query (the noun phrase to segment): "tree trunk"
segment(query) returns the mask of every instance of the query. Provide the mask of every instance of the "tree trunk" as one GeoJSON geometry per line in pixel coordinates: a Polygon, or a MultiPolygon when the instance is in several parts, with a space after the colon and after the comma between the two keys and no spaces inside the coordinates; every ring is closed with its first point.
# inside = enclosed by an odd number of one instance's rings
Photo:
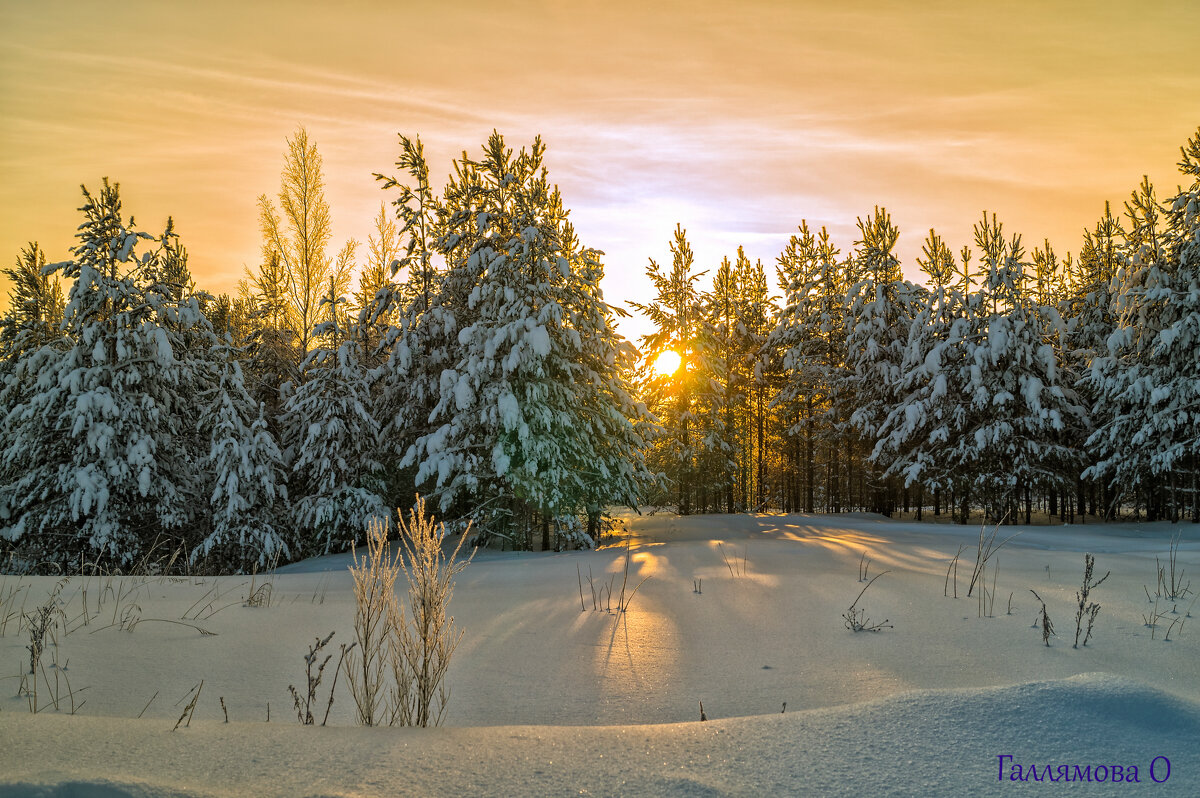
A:
{"type": "Polygon", "coordinates": [[[815,504],[815,457],[813,439],[812,408],[812,401],[810,396],[807,400],[807,422],[805,428],[805,456],[806,467],[805,503],[805,513],[813,513],[815,504]]]}
{"type": "Polygon", "coordinates": [[[765,463],[763,455],[765,431],[765,409],[763,405],[762,390],[758,390],[756,398],[757,417],[756,421],[757,433],[757,446],[755,451],[756,461],[756,482],[755,505],[761,509],[765,503],[765,463]]]}

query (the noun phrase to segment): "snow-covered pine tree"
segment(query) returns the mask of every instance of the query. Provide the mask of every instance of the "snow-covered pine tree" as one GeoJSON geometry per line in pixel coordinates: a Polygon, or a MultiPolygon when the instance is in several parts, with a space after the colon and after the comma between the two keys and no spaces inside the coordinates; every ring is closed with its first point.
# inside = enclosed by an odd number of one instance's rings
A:
{"type": "Polygon", "coordinates": [[[294,505],[293,515],[300,532],[299,552],[309,556],[343,550],[364,533],[370,520],[387,516],[376,454],[379,447],[379,426],[372,412],[369,374],[364,365],[363,339],[357,327],[348,330],[342,326],[339,306],[346,300],[338,295],[336,283],[332,279],[321,305],[328,319],[314,327],[314,339],[324,344],[312,350],[303,368],[303,382],[286,400],[280,420],[285,446],[285,459],[291,466],[290,492],[294,505]]]}
{"type": "Polygon", "coordinates": [[[22,452],[15,445],[22,435],[23,426],[13,413],[27,402],[35,390],[40,375],[52,373],[67,344],[60,330],[64,304],[62,292],[56,280],[45,274],[45,255],[35,242],[22,250],[14,267],[4,270],[12,282],[8,306],[0,321],[0,428],[0,528],[8,526],[19,503],[16,493],[22,452]]]}
{"type": "Polygon", "coordinates": [[[768,499],[767,454],[770,412],[768,406],[771,393],[771,380],[769,374],[769,362],[763,355],[763,348],[772,329],[777,308],[769,292],[768,282],[762,262],[756,259],[752,264],[738,248],[737,275],[739,290],[739,314],[738,329],[743,355],[747,411],[748,417],[744,426],[746,436],[742,448],[743,495],[741,502],[745,507],[764,508],[768,499]]]}
{"type": "MultiPolygon", "coordinates": [[[[25,400],[38,374],[48,368],[66,345],[60,330],[65,300],[58,282],[45,273],[45,255],[35,242],[22,250],[15,265],[3,270],[12,282],[8,306],[0,319],[0,400],[5,413],[25,400]]],[[[0,426],[0,453],[7,447],[6,436],[14,430],[6,423],[0,426]]]]}
{"type": "Polygon", "coordinates": [[[0,321],[0,363],[12,364],[23,355],[41,346],[61,341],[60,325],[65,303],[61,288],[56,280],[44,273],[46,265],[44,252],[35,241],[21,251],[14,266],[3,270],[12,283],[8,306],[0,321]]]}
{"type": "MultiPolygon", "coordinates": [[[[392,202],[399,221],[399,256],[388,265],[387,280],[360,314],[360,325],[383,327],[384,333],[374,357],[380,362],[375,371],[375,416],[380,423],[382,444],[378,457],[387,476],[389,505],[408,504],[417,488],[415,460],[407,460],[420,437],[437,428],[431,414],[440,397],[440,374],[456,364],[458,349],[458,323],[454,308],[465,304],[471,287],[460,279],[448,284],[436,261],[442,259],[458,263],[462,260],[459,234],[445,234],[447,210],[433,193],[421,139],[399,136],[401,153],[395,165],[407,175],[400,178],[375,174],[385,189],[398,189],[400,196],[392,202]]],[[[468,209],[461,211],[460,223],[465,224],[472,218],[468,209]]]]}
{"type": "Polygon", "coordinates": [[[138,241],[155,240],[122,219],[118,187],[106,181],[98,197],[84,189],[84,217],[72,260],[51,267],[73,281],[62,327],[70,344],[51,369],[39,375],[31,395],[7,415],[14,432],[3,461],[16,480],[4,488],[12,502],[2,534],[11,541],[22,540],[57,562],[69,561],[84,553],[125,565],[160,544],[170,549],[184,543],[188,526],[193,522],[199,483],[195,452],[188,449],[194,408],[180,387],[197,384],[188,360],[178,357],[185,349],[180,333],[203,320],[194,298],[184,302],[163,294],[156,283],[145,284],[178,250],[169,228],[156,249],[136,256],[138,241]]]}
{"type": "Polygon", "coordinates": [[[677,511],[685,515],[693,512],[697,496],[699,437],[696,405],[707,386],[711,368],[708,361],[711,342],[696,282],[706,272],[694,272],[694,257],[684,229],[678,224],[671,244],[672,262],[670,273],[665,274],[652,258],[646,272],[656,292],[654,300],[646,304],[631,302],[631,306],[647,316],[656,329],[640,340],[643,362],[642,387],[651,409],[666,431],[652,453],[651,462],[674,488],[673,497],[677,511]],[[659,374],[654,367],[658,357],[670,349],[680,356],[680,366],[670,374],[659,374]]]}
{"type": "Polygon", "coordinates": [[[1063,384],[1052,336],[1061,334],[1062,323],[1056,310],[1038,306],[1019,290],[1025,265],[1019,235],[1005,241],[1002,225],[985,214],[975,228],[975,241],[982,253],[985,281],[979,292],[971,296],[965,316],[969,323],[951,331],[950,340],[965,347],[960,364],[966,370],[955,377],[971,400],[950,432],[946,454],[948,465],[961,475],[957,491],[965,506],[970,500],[984,507],[991,519],[1015,521],[1020,501],[1024,499],[1028,516],[1032,490],[1063,486],[1064,474],[1070,474],[1076,453],[1063,443],[1062,433],[1070,418],[1083,415],[1073,390],[1063,384]]]}
{"type": "Polygon", "coordinates": [[[578,403],[576,415],[583,429],[576,431],[587,439],[580,449],[584,458],[577,463],[579,497],[574,500],[587,517],[586,538],[570,535],[571,524],[562,517],[556,518],[559,547],[593,546],[599,540],[601,515],[610,504],[637,508],[653,478],[645,461],[645,449],[662,432],[644,404],[636,400],[631,389],[638,351],[614,331],[615,310],[604,299],[600,284],[604,274],[598,251],[581,248],[569,221],[564,221],[563,238],[571,267],[571,290],[564,294],[565,321],[579,335],[578,368],[574,390],[578,403]]]}
{"type": "MultiPolygon", "coordinates": [[[[443,343],[438,357],[450,356],[453,365],[440,373],[438,398],[429,417],[435,428],[417,438],[406,459],[418,467],[417,484],[431,483],[444,509],[461,500],[476,514],[481,538],[506,538],[518,547],[531,548],[534,525],[540,525],[545,543],[554,519],[579,512],[585,503],[603,506],[623,493],[615,485],[602,502],[593,473],[599,449],[587,411],[612,406],[582,356],[605,325],[575,326],[579,317],[571,311],[596,301],[599,270],[586,264],[598,254],[576,246],[557,188],[552,188],[542,164],[544,146],[539,139],[516,155],[493,133],[479,161],[461,160],[446,192],[444,216],[450,221],[442,247],[449,269],[422,320],[437,325],[430,340],[443,343]]],[[[608,421],[632,428],[633,422],[609,412],[608,421]]],[[[613,386],[621,386],[619,370],[612,370],[613,386]]]]}
{"type": "MultiPolygon", "coordinates": [[[[1084,241],[1077,259],[1068,265],[1069,288],[1059,304],[1066,326],[1066,338],[1063,346],[1062,365],[1066,374],[1064,382],[1074,385],[1088,413],[1077,423],[1070,425],[1067,434],[1072,446],[1090,459],[1091,452],[1085,444],[1096,425],[1106,423],[1103,414],[1107,408],[1101,404],[1097,384],[1091,379],[1093,363],[1108,355],[1107,343],[1116,326],[1113,297],[1114,279],[1124,259],[1124,233],[1119,218],[1112,214],[1110,203],[1106,202],[1104,213],[1093,229],[1084,231],[1084,241]]],[[[1100,494],[1097,511],[1107,516],[1115,512],[1118,491],[1114,492],[1106,479],[1089,479],[1090,487],[1099,487],[1100,494]]],[[[1056,489],[1048,494],[1049,512],[1064,519],[1073,518],[1073,503],[1056,489]]],[[[1077,484],[1085,484],[1081,474],[1077,484]]],[[[1080,462],[1081,470],[1090,463],[1080,462]]]]}
{"type": "Polygon", "coordinates": [[[702,477],[702,509],[721,509],[733,514],[738,477],[737,470],[743,436],[738,434],[748,377],[745,367],[747,361],[739,328],[739,292],[736,269],[728,258],[724,258],[714,274],[712,290],[701,296],[707,325],[711,338],[711,355],[708,361],[712,370],[697,413],[704,431],[699,454],[699,470],[702,477]]]}
{"type": "Polygon", "coordinates": [[[175,231],[173,219],[168,217],[166,231],[162,236],[158,256],[144,263],[140,277],[147,302],[156,309],[157,320],[167,333],[176,363],[177,382],[175,388],[182,401],[172,452],[162,460],[178,457],[178,467],[188,469],[194,479],[196,504],[181,547],[188,549],[206,528],[209,513],[204,511],[203,499],[208,492],[207,482],[213,476],[204,470],[201,462],[210,450],[210,438],[206,429],[192,422],[203,413],[202,398],[212,391],[221,371],[219,342],[207,311],[213,305],[213,297],[206,292],[197,290],[188,265],[188,255],[175,231]]]}
{"type": "Polygon", "coordinates": [[[1200,366],[1195,354],[1200,347],[1200,129],[1181,150],[1180,170],[1191,182],[1163,207],[1147,178],[1125,206],[1130,220],[1127,264],[1117,272],[1114,304],[1119,324],[1108,340],[1108,355],[1094,359],[1089,379],[1098,395],[1096,414],[1098,427],[1087,443],[1096,449],[1098,460],[1087,473],[1135,490],[1135,501],[1146,507],[1149,518],[1176,517],[1187,508],[1199,519],[1197,462],[1200,449],[1200,366]]]}
{"type": "Polygon", "coordinates": [[[953,486],[956,474],[947,461],[944,450],[965,414],[964,351],[970,325],[966,315],[966,303],[959,291],[950,287],[956,273],[954,254],[932,228],[923,245],[923,256],[916,261],[929,277],[928,290],[917,290],[919,310],[910,326],[897,390],[898,399],[882,422],[871,459],[885,468],[885,476],[900,478],[906,488],[918,486],[917,513],[920,519],[926,489],[934,499],[935,512],[940,512],[940,495],[953,486]]]}
{"type": "Polygon", "coordinates": [[[792,471],[786,481],[786,507],[814,512],[820,493],[824,509],[840,510],[838,478],[839,433],[835,416],[834,389],[845,361],[845,279],[837,257],[839,253],[824,226],[816,237],[804,221],[778,258],[777,276],[785,301],[765,346],[779,361],[782,380],[770,406],[783,417],[792,471]],[[823,479],[817,470],[822,460],[826,468],[823,479]]]}
{"type": "MultiPolygon", "coordinates": [[[[917,287],[903,280],[894,250],[899,234],[886,210],[877,207],[868,220],[858,219],[860,238],[856,243],[855,262],[862,279],[851,288],[847,321],[847,366],[837,392],[851,399],[855,408],[848,419],[862,442],[863,455],[869,454],[876,444],[887,416],[900,399],[898,392],[901,383],[904,354],[912,323],[923,303],[917,287]]],[[[867,473],[869,495],[861,498],[874,510],[890,515],[895,505],[895,497],[889,487],[867,473]]]]}
{"type": "Polygon", "coordinates": [[[956,261],[953,253],[943,239],[932,227],[922,245],[922,256],[917,257],[917,264],[928,276],[928,286],[931,291],[948,288],[955,281],[957,273],[956,261]]]}

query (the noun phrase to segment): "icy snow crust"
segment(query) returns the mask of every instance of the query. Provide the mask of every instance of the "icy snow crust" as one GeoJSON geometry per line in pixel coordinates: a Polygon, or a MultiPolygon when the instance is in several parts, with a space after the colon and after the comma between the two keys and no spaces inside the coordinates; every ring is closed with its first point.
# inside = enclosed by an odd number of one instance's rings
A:
{"type": "MultiPolygon", "coordinates": [[[[672,795],[1004,795],[1030,790],[1094,794],[1200,795],[1200,629],[1200,614],[1167,642],[1142,624],[1155,567],[1173,533],[1184,532],[1178,565],[1200,576],[1200,530],[1185,524],[1030,527],[1001,551],[993,618],[979,618],[977,600],[965,598],[977,528],[896,523],[873,516],[675,516],[632,518],[632,560],[627,591],[648,576],[625,615],[593,611],[588,579],[621,589],[624,548],[565,554],[480,554],[459,579],[451,610],[466,633],[447,679],[453,688],[446,725],[438,729],[363,729],[352,725],[351,700],[340,685],[327,728],[299,727],[286,688],[302,680],[305,645],[336,628],[334,643],[351,639],[353,608],[346,554],[309,561],[279,571],[270,608],[245,608],[246,578],[145,582],[133,599],[146,619],[131,632],[107,629],[104,615],[58,641],[73,685],[88,702],[75,718],[49,709],[32,717],[12,684],[0,701],[0,796],[589,794],[672,795]],[[1140,783],[1028,786],[998,778],[1001,753],[1023,766],[1138,766],[1140,783]],[[1097,555],[1097,571],[1113,573],[1090,597],[1103,606],[1090,645],[1074,650],[1074,602],[1086,550],[1097,555]],[[896,625],[878,634],[851,633],[839,617],[861,589],[857,566],[866,549],[872,575],[889,568],[859,602],[871,618],[896,625]],[[214,585],[223,591],[215,613],[194,621],[217,636],[150,619],[178,619],[214,585]],[[1058,634],[1047,649],[1032,625],[1036,608],[1031,586],[1046,600],[1058,634]],[[959,600],[943,597],[946,566],[961,542],[969,544],[959,568],[959,600]],[[190,727],[171,733],[188,691],[203,678],[206,683],[190,727]],[[1165,785],[1151,782],[1149,767],[1156,756],[1170,759],[1172,775],[1165,785]],[[218,697],[224,697],[232,722],[223,724],[218,697]],[[581,611],[576,565],[582,574],[585,610],[581,611]],[[710,721],[698,723],[700,700],[710,721]]],[[[28,655],[12,621],[0,643],[0,664],[14,674],[28,655]]],[[[25,579],[31,607],[54,586],[55,579],[25,579]]],[[[76,609],[82,584],[73,579],[61,594],[76,609]]]]}

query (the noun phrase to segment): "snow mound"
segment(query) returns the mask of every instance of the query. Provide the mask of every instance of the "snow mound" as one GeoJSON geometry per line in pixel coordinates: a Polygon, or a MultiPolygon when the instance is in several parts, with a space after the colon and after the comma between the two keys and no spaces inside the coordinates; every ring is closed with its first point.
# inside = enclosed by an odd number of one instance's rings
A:
{"type": "Polygon", "coordinates": [[[40,784],[20,783],[3,786],[3,795],[7,798],[198,798],[199,793],[166,788],[156,785],[143,785],[111,782],[106,780],[84,781],[71,780],[53,784],[40,784]]]}
{"type": "MultiPolygon", "coordinates": [[[[303,728],[295,725],[203,722],[174,734],[166,733],[161,722],[81,717],[0,715],[0,735],[15,766],[0,794],[23,796],[375,795],[544,794],[667,795],[1009,795],[1016,786],[1010,780],[1011,765],[1100,769],[1138,767],[1137,784],[1093,781],[1081,789],[1088,795],[1123,795],[1153,790],[1159,795],[1200,795],[1200,705],[1126,678],[1095,673],[1004,687],[912,691],[861,704],[779,714],[660,725],[591,727],[506,726],[426,729],[303,728]],[[1170,777],[1160,785],[1151,780],[1151,763],[1161,756],[1170,761],[1170,777]],[[1012,757],[1000,771],[1000,754],[1012,757]],[[140,784],[127,783],[134,772],[140,784]]],[[[1165,761],[1158,759],[1154,775],[1165,778],[1165,761]]]]}

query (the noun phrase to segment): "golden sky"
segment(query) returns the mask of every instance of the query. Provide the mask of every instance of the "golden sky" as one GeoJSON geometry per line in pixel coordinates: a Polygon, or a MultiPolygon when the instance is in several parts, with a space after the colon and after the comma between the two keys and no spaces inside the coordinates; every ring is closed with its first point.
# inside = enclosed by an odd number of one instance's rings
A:
{"type": "Polygon", "coordinates": [[[517,147],[541,133],[549,146],[548,164],[584,244],[605,250],[609,301],[646,298],[646,259],[669,262],[668,244],[676,221],[687,227],[700,268],[713,267],[740,244],[769,267],[800,220],[829,226],[843,252],[854,244],[854,219],[883,204],[901,229],[899,248],[907,277],[919,278],[913,259],[931,225],[955,248],[970,242],[971,226],[987,208],[1031,247],[1048,237],[1059,251],[1077,250],[1082,228],[1095,222],[1108,198],[1119,205],[1146,172],[1166,197],[1176,188],[1178,149],[1200,124],[1200,3],[932,2],[535,2],[78,2],[0,0],[0,260],[10,265],[25,242],[38,240],[53,260],[66,258],[78,223],[79,183],[97,187],[105,175],[121,183],[125,207],[145,230],[157,233],[173,214],[200,287],[227,292],[260,255],[256,197],[277,192],[286,138],[302,124],[323,154],[336,250],[348,235],[365,241],[381,200],[390,200],[370,174],[393,171],[397,132],[422,137],[434,176],[448,174],[452,157],[482,144],[494,127],[517,147]]]}

